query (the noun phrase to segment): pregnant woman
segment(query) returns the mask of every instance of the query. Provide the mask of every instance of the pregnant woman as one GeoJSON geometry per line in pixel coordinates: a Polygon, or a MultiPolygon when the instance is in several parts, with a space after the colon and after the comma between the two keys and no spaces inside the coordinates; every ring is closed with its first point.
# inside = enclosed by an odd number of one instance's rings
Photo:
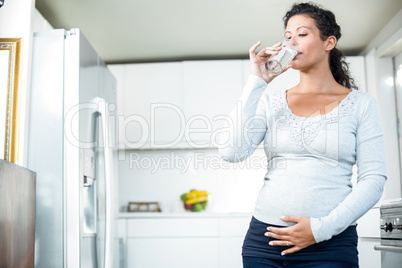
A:
{"type": "Polygon", "coordinates": [[[251,155],[259,144],[263,143],[268,162],[264,183],[259,193],[249,228],[244,241],[242,253],[244,267],[358,267],[356,221],[380,200],[386,178],[382,125],[376,101],[370,94],[358,90],[349,74],[343,55],[335,46],[342,35],[333,13],[312,3],[294,4],[284,17],[285,39],[292,39],[296,44],[297,55],[285,69],[292,68],[300,71],[300,83],[292,88],[266,88],[275,77],[264,68],[269,57],[278,53],[281,43],[263,49],[256,55],[256,50],[260,45],[260,41],[250,48],[251,74],[240,98],[241,116],[234,110],[231,115],[236,127],[235,135],[220,137],[227,145],[220,147],[222,159],[232,162],[243,161],[251,155]],[[352,168],[355,163],[358,170],[357,185],[353,190],[351,185],[352,168]]]}

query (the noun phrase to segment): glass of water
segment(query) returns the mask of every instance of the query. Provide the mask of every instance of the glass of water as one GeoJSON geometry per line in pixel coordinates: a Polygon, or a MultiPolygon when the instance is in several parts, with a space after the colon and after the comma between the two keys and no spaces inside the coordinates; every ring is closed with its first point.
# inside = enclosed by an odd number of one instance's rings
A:
{"type": "Polygon", "coordinates": [[[285,39],[282,43],[281,49],[278,54],[274,55],[271,56],[268,60],[265,65],[265,67],[267,70],[275,75],[279,75],[293,59],[297,54],[298,53],[296,49],[296,44],[293,40],[289,39],[285,39]]]}

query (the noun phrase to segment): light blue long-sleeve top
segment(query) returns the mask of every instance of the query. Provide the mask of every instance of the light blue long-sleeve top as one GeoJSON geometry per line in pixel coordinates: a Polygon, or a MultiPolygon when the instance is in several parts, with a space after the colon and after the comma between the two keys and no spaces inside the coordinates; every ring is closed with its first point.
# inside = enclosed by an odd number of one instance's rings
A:
{"type": "Polygon", "coordinates": [[[220,138],[221,144],[227,143],[219,149],[222,159],[231,162],[238,162],[247,159],[262,141],[267,158],[268,164],[264,182],[257,199],[253,215],[256,219],[269,224],[288,226],[293,224],[281,221],[280,216],[303,216],[310,217],[311,228],[316,242],[327,240],[346,229],[349,225],[354,225],[358,219],[377,203],[381,197],[386,178],[385,158],[382,125],[376,100],[368,93],[353,89],[333,110],[324,115],[317,115],[306,118],[294,115],[287,105],[286,96],[286,89],[268,89],[265,80],[251,74],[237,105],[230,115],[234,131],[223,134],[220,138]],[[357,186],[352,189],[351,177],[353,164],[357,164],[358,173],[357,186]]]}

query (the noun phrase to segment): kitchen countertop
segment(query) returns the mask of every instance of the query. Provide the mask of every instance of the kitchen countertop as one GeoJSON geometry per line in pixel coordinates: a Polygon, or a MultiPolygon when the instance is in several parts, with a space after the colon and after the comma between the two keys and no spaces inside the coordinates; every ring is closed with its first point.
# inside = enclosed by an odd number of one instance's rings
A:
{"type": "Polygon", "coordinates": [[[230,212],[226,213],[222,212],[208,212],[203,212],[129,212],[125,212],[119,213],[119,218],[122,219],[127,218],[125,219],[138,218],[233,218],[246,217],[251,218],[252,214],[251,212],[249,213],[230,212]]]}

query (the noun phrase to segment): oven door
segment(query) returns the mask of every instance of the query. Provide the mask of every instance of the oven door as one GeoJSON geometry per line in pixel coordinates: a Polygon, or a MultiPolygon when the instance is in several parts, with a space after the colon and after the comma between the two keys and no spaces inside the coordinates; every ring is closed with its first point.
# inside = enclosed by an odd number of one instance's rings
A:
{"type": "Polygon", "coordinates": [[[381,251],[381,268],[388,268],[401,267],[402,261],[402,202],[395,202],[380,206],[380,229],[381,245],[374,246],[376,251],[381,251]]]}
{"type": "Polygon", "coordinates": [[[378,245],[374,247],[375,250],[380,251],[381,251],[381,268],[390,268],[401,267],[402,261],[402,247],[394,246],[390,246],[378,245]]]}

